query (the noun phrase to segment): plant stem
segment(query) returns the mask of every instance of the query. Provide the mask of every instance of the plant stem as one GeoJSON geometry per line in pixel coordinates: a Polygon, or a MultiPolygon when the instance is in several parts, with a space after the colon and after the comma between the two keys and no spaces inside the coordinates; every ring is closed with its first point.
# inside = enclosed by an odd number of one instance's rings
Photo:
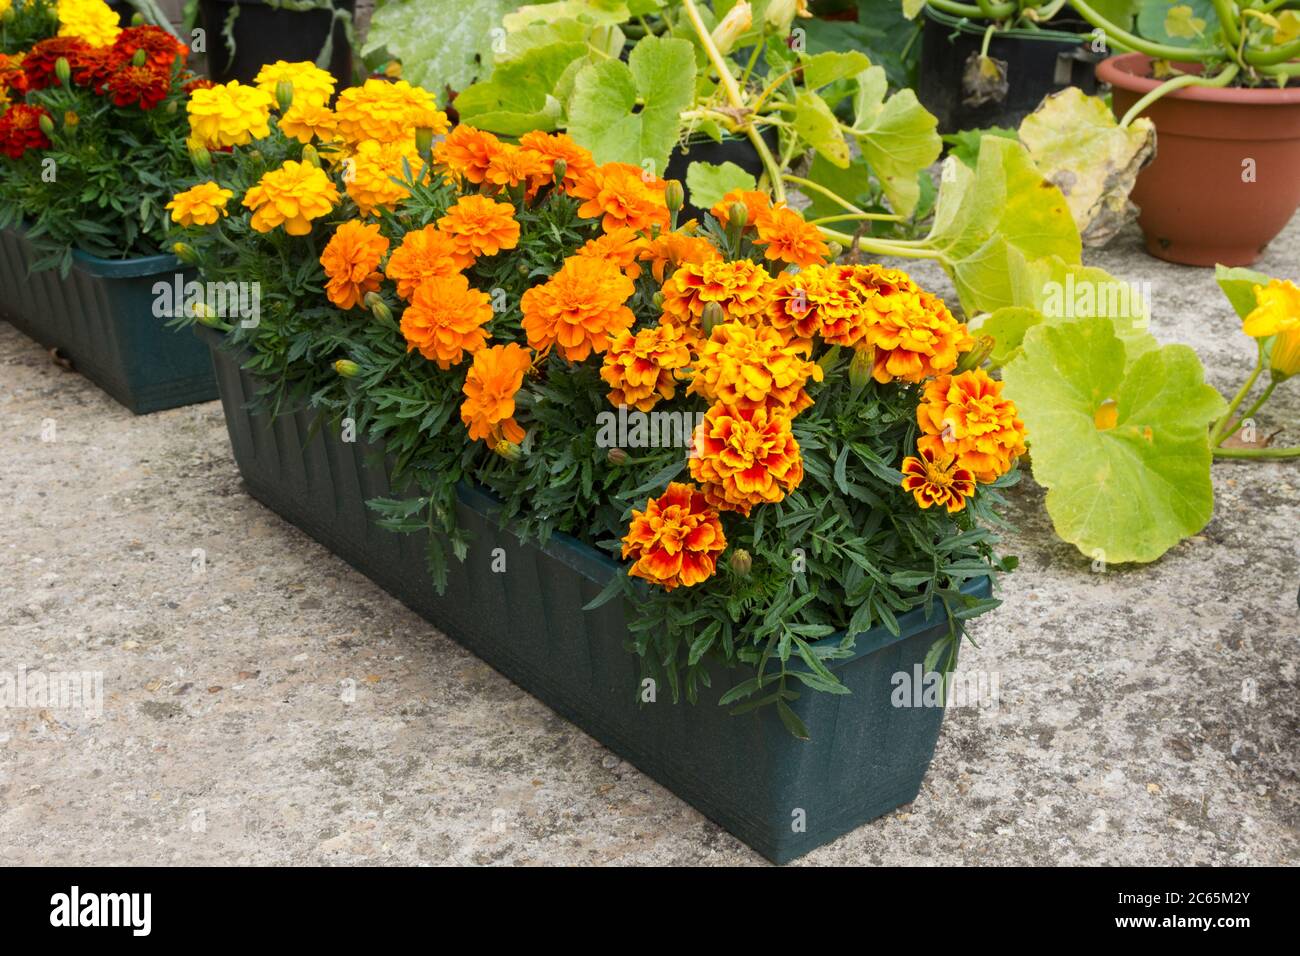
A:
{"type": "Polygon", "coordinates": [[[817,218],[808,221],[810,225],[823,225],[836,222],[849,221],[877,221],[898,222],[903,221],[903,217],[894,214],[876,213],[848,213],[840,215],[834,215],[817,218]]]}
{"type": "Polygon", "coordinates": [[[857,237],[823,227],[819,227],[824,237],[838,242],[847,249],[856,246],[859,250],[877,255],[907,258],[932,259],[942,259],[942,254],[939,250],[919,245],[908,245],[902,242],[879,238],[857,237]]]}
{"type": "Polygon", "coordinates": [[[1216,447],[1211,450],[1214,457],[1232,459],[1277,459],[1300,458],[1300,446],[1273,448],[1232,448],[1228,449],[1216,447]]]}
{"type": "MultiPolygon", "coordinates": [[[[928,0],[929,5],[953,16],[973,18],[982,18],[988,16],[979,6],[960,2],[956,0],[928,0]]],[[[1006,2],[992,6],[992,15],[998,19],[1008,17],[1016,11],[1016,5],[1012,2],[1006,2]]]]}
{"type": "MultiPolygon", "coordinates": [[[[739,111],[746,110],[741,91],[727,66],[725,59],[717,48],[704,24],[694,0],[682,0],[682,6],[706,53],[714,67],[733,107],[739,111]]],[[[766,144],[748,116],[745,117],[742,128],[758,153],[772,186],[774,198],[777,202],[784,202],[786,197],[780,169],[766,144]]]]}
{"type": "Polygon", "coordinates": [[[845,209],[856,214],[866,215],[865,211],[837,194],[830,189],[808,179],[790,174],[783,175],[785,181],[794,184],[804,191],[811,190],[818,193],[831,200],[845,209]]]}
{"type": "Polygon", "coordinates": [[[1266,388],[1259,398],[1253,403],[1249,409],[1240,416],[1235,424],[1224,435],[1219,441],[1219,445],[1241,429],[1243,424],[1254,416],[1271,395],[1277,385],[1277,381],[1270,381],[1266,388]]]}
{"type": "Polygon", "coordinates": [[[1216,57],[1216,52],[1211,49],[1200,49],[1153,43],[1122,29],[1108,20],[1094,9],[1084,0],[1072,0],[1072,6],[1086,21],[1103,31],[1107,37],[1118,44],[1156,58],[1182,62],[1203,62],[1216,57]]]}
{"type": "Polygon", "coordinates": [[[1248,394],[1261,373],[1263,368],[1264,351],[1262,341],[1257,340],[1257,359],[1254,369],[1246,381],[1237,393],[1222,417],[1216,422],[1211,431],[1209,441],[1212,448],[1218,445],[1221,440],[1229,422],[1237,409],[1248,394]]]}
{"type": "Polygon", "coordinates": [[[1226,86],[1236,77],[1241,67],[1235,63],[1229,63],[1215,78],[1207,80],[1202,75],[1186,74],[1170,79],[1143,96],[1128,110],[1120,122],[1120,128],[1126,128],[1149,106],[1164,96],[1178,89],[1194,86],[1205,88],[1221,88],[1226,86]]]}

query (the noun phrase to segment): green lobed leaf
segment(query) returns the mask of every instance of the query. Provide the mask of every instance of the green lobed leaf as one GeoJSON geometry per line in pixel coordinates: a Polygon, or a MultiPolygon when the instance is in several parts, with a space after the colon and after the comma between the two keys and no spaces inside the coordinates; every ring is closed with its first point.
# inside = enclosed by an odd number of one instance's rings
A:
{"type": "Polygon", "coordinates": [[[493,56],[494,29],[498,30],[501,16],[514,8],[512,0],[481,0],[468,4],[454,0],[382,0],[373,13],[364,53],[383,48],[402,62],[404,79],[438,93],[446,86],[463,90],[486,72],[493,56]]]}
{"type": "Polygon", "coordinates": [[[1046,504],[1056,532],[1090,557],[1112,563],[1153,561],[1186,536],[1197,533],[1211,518],[1213,504],[1207,424],[1223,412],[1223,398],[1203,380],[1202,366],[1192,348],[1171,344],[1146,352],[1128,367],[1124,344],[1107,318],[1096,318],[1056,325],[1041,323],[1026,332],[1022,353],[1003,370],[1007,395],[1015,400],[1030,434],[1034,478],[1048,490],[1046,504]],[[1109,428],[1104,405],[1114,402],[1114,424],[1109,428]]]}
{"type": "Polygon", "coordinates": [[[1232,268],[1219,264],[1216,268],[1216,281],[1234,309],[1243,320],[1257,305],[1254,289],[1256,285],[1266,286],[1271,280],[1269,276],[1254,270],[1241,267],[1232,268]]]}
{"type": "Polygon", "coordinates": [[[552,93],[572,63],[582,61],[590,48],[582,41],[565,41],[527,50],[517,59],[498,64],[489,81],[474,84],[460,94],[454,102],[462,121],[495,133],[516,136],[534,129],[555,130],[563,117],[561,103],[552,93]]]}
{"type": "Polygon", "coordinates": [[[756,189],[756,180],[752,175],[734,163],[726,161],[721,164],[714,164],[696,161],[689,164],[686,176],[686,185],[691,203],[698,208],[707,209],[719,202],[727,192],[735,189],[752,190],[756,189]]]}
{"type": "Polygon", "coordinates": [[[894,211],[903,216],[911,215],[920,197],[920,187],[917,180],[918,173],[937,160],[943,144],[936,130],[938,120],[919,103],[913,90],[904,89],[886,98],[888,82],[883,67],[872,67],[858,75],[858,89],[854,97],[854,116],[853,133],[865,159],[873,171],[894,211]]]}

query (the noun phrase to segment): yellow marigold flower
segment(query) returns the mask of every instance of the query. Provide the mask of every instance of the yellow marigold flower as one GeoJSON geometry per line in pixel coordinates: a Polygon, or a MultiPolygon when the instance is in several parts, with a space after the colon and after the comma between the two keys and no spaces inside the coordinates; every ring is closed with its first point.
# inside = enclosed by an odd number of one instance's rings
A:
{"type": "Polygon", "coordinates": [[[571,190],[584,177],[596,167],[590,152],[563,133],[547,133],[540,131],[531,131],[520,136],[519,146],[545,157],[551,170],[557,161],[564,161],[565,171],[561,185],[565,191],[571,190]]]}
{"type": "Polygon", "coordinates": [[[484,196],[468,195],[459,199],[438,222],[438,226],[453,239],[456,249],[456,262],[462,267],[470,266],[480,255],[492,256],[504,249],[515,249],[520,235],[520,225],[514,218],[515,208],[510,204],[497,202],[484,196]]]}
{"type": "Polygon", "coordinates": [[[541,154],[509,144],[503,144],[490,159],[484,174],[484,182],[501,187],[510,187],[522,184],[534,188],[553,177],[553,164],[548,162],[541,154]]]}
{"type": "Polygon", "coordinates": [[[608,260],[613,263],[634,281],[641,275],[641,267],[638,262],[638,258],[642,251],[644,241],[639,233],[627,227],[623,227],[588,241],[577,251],[576,255],[608,260]]]}
{"type": "Polygon", "coordinates": [[[540,353],[554,345],[568,362],[583,361],[594,351],[600,353],[607,351],[612,337],[632,326],[635,317],[626,304],[636,287],[614,264],[606,260],[572,255],[546,283],[528,289],[521,298],[522,325],[531,347],[540,353]]]}
{"type": "Polygon", "coordinates": [[[1292,329],[1300,328],[1300,288],[1288,280],[1271,279],[1267,286],[1255,285],[1254,290],[1257,306],[1243,319],[1243,330],[1246,335],[1256,338],[1264,338],[1292,329]]]}
{"type": "Polygon", "coordinates": [[[401,317],[400,328],[408,344],[408,351],[418,349],[425,358],[435,362],[445,371],[463,360],[465,353],[476,353],[485,346],[487,339],[486,325],[491,321],[493,314],[490,297],[478,289],[471,288],[465,275],[456,273],[448,276],[428,278],[416,287],[411,303],[401,317]]]}
{"type": "Polygon", "coordinates": [[[707,500],[717,508],[738,511],[747,517],[755,504],[778,502],[802,482],[803,468],[799,447],[792,434],[789,414],[764,406],[744,409],[719,403],[711,407],[696,432],[690,471],[693,478],[700,483],[707,500]]]}
{"type": "Polygon", "coordinates": [[[633,561],[628,576],[641,578],[671,590],[680,585],[689,587],[708,579],[716,572],[716,560],[726,548],[726,540],[719,516],[698,489],[687,483],[672,482],[658,499],[649,499],[643,511],[633,511],[627,534],[623,539],[622,557],[633,561]]]}
{"type": "Polygon", "coordinates": [[[242,85],[236,80],[226,84],[192,90],[187,103],[192,142],[213,149],[223,149],[237,145],[245,145],[254,140],[269,136],[269,119],[274,97],[255,87],[242,85]]]}
{"type": "Polygon", "coordinates": [[[710,209],[710,213],[724,226],[728,224],[730,207],[737,202],[743,203],[747,211],[746,228],[753,228],[759,217],[771,208],[770,197],[763,191],[735,189],[727,192],[721,200],[710,209]]]}
{"type": "Polygon", "coordinates": [[[403,183],[408,167],[414,177],[420,174],[422,163],[412,140],[384,142],[368,140],[359,144],[351,156],[344,160],[344,180],[347,192],[363,215],[371,215],[378,208],[390,209],[407,196],[409,192],[403,183]]]}
{"type": "Polygon", "coordinates": [[[933,449],[920,449],[920,457],[905,457],[901,466],[903,477],[901,485],[905,490],[912,493],[917,504],[924,510],[932,506],[944,507],[952,514],[965,508],[966,500],[975,493],[975,479],[970,471],[961,467],[952,456],[936,456],[933,449]]]}
{"type": "Polygon", "coordinates": [[[416,288],[427,279],[438,277],[446,278],[460,271],[456,261],[456,246],[452,238],[441,231],[436,225],[430,224],[421,229],[407,233],[389,258],[385,271],[386,276],[397,284],[397,293],[401,298],[409,301],[416,288]]]}
{"type": "Polygon", "coordinates": [[[801,267],[824,263],[830,254],[829,248],[823,240],[817,228],[807,223],[799,213],[782,204],[759,213],[755,221],[757,232],[755,244],[765,246],[765,257],[769,260],[790,263],[801,267]]]}
{"type": "Polygon", "coordinates": [[[323,170],[309,164],[288,160],[278,169],[265,173],[256,185],[247,191],[242,201],[244,206],[254,211],[250,225],[254,230],[265,233],[282,224],[289,235],[305,235],[311,232],[311,220],[322,217],[330,212],[339,198],[337,190],[323,170]]]}
{"type": "Polygon", "coordinates": [[[601,378],[612,387],[607,397],[614,406],[624,405],[650,412],[660,399],[673,399],[675,392],[675,383],[682,371],[691,364],[692,356],[687,332],[683,328],[667,325],[641,328],[638,332],[624,331],[615,336],[605,354],[601,371],[601,378]]]}
{"type": "Polygon", "coordinates": [[[377,269],[390,241],[381,234],[379,224],[366,224],[356,220],[351,220],[340,225],[324,248],[320,260],[328,278],[325,290],[330,301],[341,309],[348,310],[358,306],[366,294],[378,289],[382,277],[377,269]]]}
{"type": "Polygon", "coordinates": [[[713,302],[720,304],[727,318],[743,322],[765,311],[768,305],[768,275],[762,267],[748,260],[730,262],[719,260],[682,264],[663,285],[665,315],[679,324],[697,324],[706,304],[713,302]]]}
{"type": "Polygon", "coordinates": [[[302,104],[295,102],[288,111],[281,116],[279,126],[282,132],[304,144],[310,143],[314,140],[329,141],[334,137],[337,125],[333,111],[326,106],[308,103],[302,104]]]}
{"type": "Polygon", "coordinates": [[[434,135],[445,133],[448,128],[447,116],[436,108],[436,100],[432,94],[403,80],[392,82],[372,77],[359,87],[351,87],[340,92],[335,107],[339,134],[349,143],[354,145],[370,140],[386,143],[410,140],[415,129],[421,127],[431,129],[434,135]]]}
{"type": "Polygon", "coordinates": [[[900,271],[869,265],[855,267],[855,281],[872,290],[865,300],[867,323],[865,343],[875,348],[873,376],[877,382],[885,383],[895,379],[916,382],[952,371],[956,366],[960,352],[970,350],[974,343],[964,323],[959,323],[939,298],[918,288],[900,271]]]}
{"type": "Polygon", "coordinates": [[[639,243],[638,259],[650,263],[651,273],[657,282],[662,285],[673,270],[684,264],[700,265],[706,262],[721,260],[721,255],[713,244],[706,238],[688,234],[680,230],[661,233],[653,239],[644,239],[639,243]]]}
{"type": "Polygon", "coordinates": [[[808,380],[820,381],[824,375],[821,367],[805,357],[805,349],[799,345],[790,345],[779,331],[767,326],[751,327],[738,323],[724,323],[715,327],[709,339],[699,345],[694,374],[687,394],[699,394],[709,401],[745,409],[763,406],[778,409],[793,416],[813,404],[804,387],[808,380]]]}
{"type": "Polygon", "coordinates": [[[606,232],[625,227],[648,234],[653,226],[667,227],[670,220],[664,197],[665,182],[657,177],[644,178],[641,168],[627,164],[609,163],[588,171],[570,191],[571,195],[584,201],[578,209],[578,216],[591,219],[600,219],[606,232]]]}
{"type": "Polygon", "coordinates": [[[58,36],[77,37],[85,40],[93,46],[100,47],[111,45],[121,32],[118,14],[101,0],[57,0],[57,15],[59,23],[58,36]]]}
{"type": "Polygon", "coordinates": [[[494,445],[503,440],[517,444],[523,441],[526,432],[514,419],[516,395],[532,362],[529,350],[515,343],[479,349],[476,353],[462,390],[467,397],[461,407],[461,417],[473,440],[485,440],[494,445]]]}
{"type": "Polygon", "coordinates": [[[215,223],[226,214],[226,204],[233,196],[233,191],[222,188],[215,182],[208,181],[176,194],[165,208],[171,211],[171,220],[185,227],[197,225],[207,226],[215,223]]]}
{"type": "Polygon", "coordinates": [[[959,467],[972,473],[978,482],[992,482],[1010,469],[1016,458],[1026,452],[1024,423],[1020,420],[1014,403],[1002,397],[1003,383],[993,380],[981,368],[957,375],[943,375],[927,383],[916,415],[922,432],[917,444],[919,449],[931,451],[936,461],[946,457],[954,457],[959,467]]]}
{"type": "Polygon", "coordinates": [[[444,167],[454,176],[472,184],[483,184],[492,159],[505,147],[495,135],[466,125],[458,125],[440,142],[434,147],[432,155],[435,162],[444,167]]]}
{"type": "Polygon", "coordinates": [[[272,64],[263,65],[253,81],[256,86],[274,98],[278,83],[284,79],[293,85],[293,107],[309,105],[319,107],[325,106],[333,94],[336,82],[332,74],[309,61],[291,62],[280,60],[272,64]]]}

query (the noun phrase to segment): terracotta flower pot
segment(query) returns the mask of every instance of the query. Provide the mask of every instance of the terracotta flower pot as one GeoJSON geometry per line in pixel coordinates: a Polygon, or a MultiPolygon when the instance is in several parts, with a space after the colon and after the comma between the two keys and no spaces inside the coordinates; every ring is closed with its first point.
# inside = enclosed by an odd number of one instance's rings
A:
{"type": "MultiPolygon", "coordinates": [[[[1157,156],[1140,174],[1131,198],[1142,209],[1139,218],[1149,253],[1159,258],[1188,265],[1250,265],[1289,221],[1300,204],[1300,89],[1261,88],[1183,89],[1162,97],[1143,112],[1157,125],[1157,156]]],[[[1113,110],[1122,117],[1137,100],[1160,84],[1150,77],[1150,56],[1131,53],[1109,58],[1097,66],[1098,78],[1113,87],[1113,110]]],[[[1178,64],[1181,69],[1196,70],[1193,64],[1178,64]]]]}

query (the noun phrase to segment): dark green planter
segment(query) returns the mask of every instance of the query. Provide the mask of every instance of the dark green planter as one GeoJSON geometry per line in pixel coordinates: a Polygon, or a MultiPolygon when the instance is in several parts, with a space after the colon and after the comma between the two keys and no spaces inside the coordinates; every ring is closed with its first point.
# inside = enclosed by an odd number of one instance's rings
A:
{"type": "Polygon", "coordinates": [[[36,256],[21,230],[0,230],[0,315],[43,346],[60,350],[73,367],[137,415],[217,398],[208,349],[190,334],[172,331],[153,313],[155,282],[172,282],[178,273],[187,281],[197,277],[172,255],[110,261],[74,251],[74,264],[65,279],[55,269],[30,274],[29,268],[36,256]]]}
{"type": "MultiPolygon", "coordinates": [[[[214,332],[199,330],[210,343],[234,455],[247,488],[254,497],[333,551],[486,662],[774,862],[787,862],[915,798],[930,762],[944,714],[941,707],[892,707],[893,674],[912,672],[947,625],[916,610],[901,617],[902,638],[877,628],[859,637],[853,658],[828,663],[852,693],[841,697],[805,691],[793,705],[813,737],[806,743],[791,737],[770,708],[734,717],[716,705],[720,695],[747,675],[718,668],[697,704],[673,704],[667,687],[658,688],[657,703],[638,704],[639,662],[625,647],[624,607],[613,601],[590,613],[582,610],[621,568],[598,550],[559,534],[544,548],[522,543],[495,523],[493,498],[467,487],[460,494],[459,519],[474,537],[466,563],[452,561],[448,593],[438,597],[425,570],[422,537],[391,533],[377,526],[365,500],[392,494],[379,447],[341,441],[332,428],[311,428],[315,415],[306,409],[271,420],[246,407],[258,386],[214,332]],[[506,555],[505,573],[491,570],[497,547],[506,555]]],[[[968,593],[987,595],[987,578],[970,584],[968,593]]]]}

